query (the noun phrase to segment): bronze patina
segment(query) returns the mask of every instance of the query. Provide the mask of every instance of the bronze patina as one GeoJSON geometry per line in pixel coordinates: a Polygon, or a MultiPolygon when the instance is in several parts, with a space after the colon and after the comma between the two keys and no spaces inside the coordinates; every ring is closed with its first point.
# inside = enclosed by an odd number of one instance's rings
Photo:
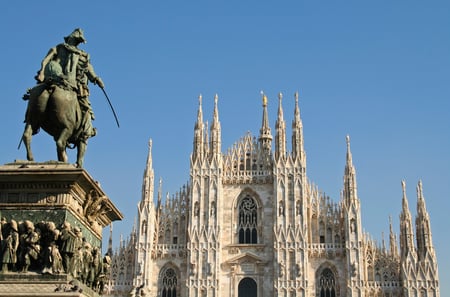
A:
{"type": "Polygon", "coordinates": [[[31,148],[31,136],[38,133],[41,128],[53,137],[56,143],[58,160],[64,162],[68,162],[66,147],[77,148],[77,166],[82,167],[88,139],[96,135],[96,130],[92,124],[94,116],[89,99],[88,81],[96,84],[103,89],[104,85],[102,80],[97,76],[91,63],[89,54],[78,48],[78,44],[86,42],[83,31],[78,28],[64,38],[64,42],[50,49],[48,53],[41,63],[41,67],[36,76],[37,85],[26,92],[24,98],[28,103],[25,119],[26,126],[22,138],[27,150],[27,158],[30,162],[34,160],[31,148]]]}

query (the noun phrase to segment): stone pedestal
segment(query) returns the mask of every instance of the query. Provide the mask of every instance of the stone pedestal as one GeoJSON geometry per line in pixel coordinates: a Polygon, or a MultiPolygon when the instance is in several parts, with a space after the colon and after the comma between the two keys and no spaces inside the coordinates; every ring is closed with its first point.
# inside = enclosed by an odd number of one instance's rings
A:
{"type": "MultiPolygon", "coordinates": [[[[42,222],[53,222],[59,230],[65,221],[71,224],[72,229],[81,230],[84,243],[89,243],[92,248],[97,247],[101,252],[102,234],[102,229],[113,221],[120,220],[124,217],[102,190],[99,183],[92,178],[86,170],[78,168],[70,164],[58,162],[51,162],[39,163],[23,161],[18,161],[0,166],[0,216],[8,222],[15,220],[19,225],[19,235],[21,231],[21,222],[29,221],[33,223],[37,230],[42,222]]],[[[55,276],[50,277],[39,273],[32,277],[26,274],[17,273],[13,271],[2,275],[0,279],[0,296],[4,296],[3,289],[10,284],[19,283],[31,277],[36,288],[45,283],[53,285],[54,289],[63,283],[68,283],[68,279],[61,280],[56,278],[71,278],[67,275],[55,276]]],[[[26,291],[22,293],[18,290],[7,296],[61,296],[44,293],[40,294],[38,288],[34,295],[29,295],[26,291]]],[[[72,292],[76,296],[94,296],[92,295],[82,295],[72,292]]],[[[70,292],[64,292],[65,296],[70,292]]]]}
{"type": "Polygon", "coordinates": [[[101,246],[102,229],[113,221],[120,220],[124,217],[102,190],[99,183],[92,178],[84,169],[77,168],[70,164],[55,162],[37,163],[24,161],[7,164],[0,167],[0,216],[9,220],[14,218],[17,222],[28,220],[34,223],[42,221],[53,221],[58,228],[65,221],[71,223],[72,227],[79,226],[86,240],[94,246],[101,246]]]}
{"type": "Polygon", "coordinates": [[[0,274],[0,297],[50,297],[100,297],[100,295],[81,283],[73,279],[68,275],[64,274],[60,275],[43,275],[34,273],[20,274],[9,273],[5,274],[0,274]]]}

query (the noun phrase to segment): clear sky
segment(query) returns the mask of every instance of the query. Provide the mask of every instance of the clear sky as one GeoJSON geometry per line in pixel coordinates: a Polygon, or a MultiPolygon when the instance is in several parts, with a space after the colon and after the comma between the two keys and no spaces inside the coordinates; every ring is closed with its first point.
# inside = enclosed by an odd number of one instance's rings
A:
{"type": "MultiPolygon", "coordinates": [[[[262,114],[260,90],[269,96],[269,117],[274,132],[278,92],[284,93],[283,106],[290,140],[290,126],[293,116],[294,92],[299,91],[309,178],[337,202],[342,188],[346,149],[345,136],[350,135],[354,163],[357,171],[358,191],[362,206],[362,219],[365,230],[381,242],[383,231],[387,240],[390,214],[398,233],[401,207],[401,180],[405,178],[411,212],[415,215],[417,181],[422,178],[439,264],[442,297],[450,295],[449,213],[450,199],[450,3],[446,1],[291,1],[131,1],[3,1],[0,5],[0,25],[2,68],[0,75],[1,95],[0,164],[26,158],[24,148],[17,150],[22,131],[26,103],[21,98],[26,89],[34,85],[34,76],[49,48],[59,43],[78,26],[84,29],[87,43],[80,46],[89,53],[96,71],[103,81],[121,122],[120,130],[115,125],[114,118],[102,93],[96,86],[91,86],[91,99],[96,116],[97,136],[90,140],[84,165],[126,217],[114,225],[115,246],[121,233],[127,238],[137,213],[136,206],[141,197],[142,176],[148,151],[148,140],[152,138],[155,179],[163,178],[163,192],[175,193],[189,178],[189,158],[192,148],[194,123],[198,104],[198,94],[203,94],[204,120],[211,120],[214,94],[219,95],[219,110],[222,127],[222,147],[224,151],[248,131],[258,136],[262,114]]],[[[50,137],[43,132],[32,139],[36,161],[56,159],[54,144],[50,137]]],[[[71,151],[70,159],[74,163],[75,155],[71,151]]]]}

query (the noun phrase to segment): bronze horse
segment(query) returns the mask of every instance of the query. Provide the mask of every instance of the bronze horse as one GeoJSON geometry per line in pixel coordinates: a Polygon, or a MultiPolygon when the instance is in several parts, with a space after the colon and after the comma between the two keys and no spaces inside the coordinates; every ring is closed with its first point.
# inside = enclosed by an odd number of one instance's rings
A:
{"type": "Polygon", "coordinates": [[[69,88],[56,84],[49,85],[45,83],[41,83],[29,90],[25,96],[29,100],[26,113],[25,128],[22,138],[26,148],[27,154],[27,158],[30,162],[34,160],[31,148],[31,141],[32,135],[37,134],[41,128],[53,137],[56,143],[58,160],[64,162],[68,162],[66,148],[72,148],[77,147],[77,160],[76,165],[81,168],[83,165],[83,160],[87,145],[87,138],[83,136],[82,130],[83,120],[82,114],[76,92],[69,88]]]}

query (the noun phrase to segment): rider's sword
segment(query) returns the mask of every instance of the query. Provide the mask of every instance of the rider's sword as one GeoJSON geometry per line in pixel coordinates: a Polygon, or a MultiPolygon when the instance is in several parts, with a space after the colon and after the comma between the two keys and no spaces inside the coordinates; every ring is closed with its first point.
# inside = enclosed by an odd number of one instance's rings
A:
{"type": "Polygon", "coordinates": [[[115,118],[115,120],[117,124],[118,127],[120,128],[120,127],[117,115],[116,114],[111,102],[105,90],[103,89],[105,88],[101,88],[101,89],[103,92],[107,100],[112,111],[115,118]]]}

